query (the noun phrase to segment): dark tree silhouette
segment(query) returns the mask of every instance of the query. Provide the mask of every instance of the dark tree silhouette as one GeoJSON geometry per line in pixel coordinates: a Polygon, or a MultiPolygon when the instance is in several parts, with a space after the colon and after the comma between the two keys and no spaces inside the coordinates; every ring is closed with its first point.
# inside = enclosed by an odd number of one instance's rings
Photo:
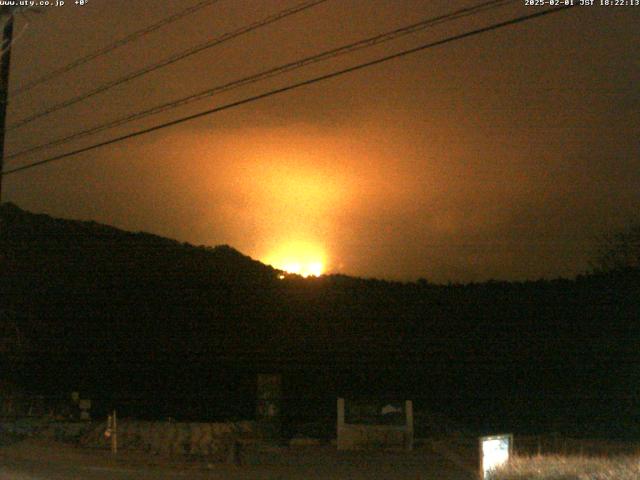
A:
{"type": "MultiPolygon", "coordinates": [[[[423,281],[405,283],[331,275],[318,278],[287,277],[227,246],[199,247],[148,234],[127,232],[96,223],[57,219],[24,211],[12,204],[0,206],[0,253],[0,312],[10,312],[19,329],[24,355],[18,358],[0,354],[0,381],[10,381],[28,393],[53,397],[82,390],[95,404],[94,414],[103,416],[116,402],[121,414],[142,419],[174,417],[179,420],[211,421],[255,416],[255,374],[279,371],[283,376],[285,421],[283,429],[292,434],[308,422],[319,422],[319,431],[333,431],[336,397],[414,398],[417,413],[430,408],[472,428],[541,432],[556,418],[578,434],[640,436],[640,411],[629,405],[640,383],[640,270],[583,276],[571,279],[439,285],[423,281]]],[[[629,251],[616,246],[637,243],[638,229],[613,237],[610,244],[626,263],[616,260],[612,265],[633,265],[629,251]]],[[[0,315],[0,338],[15,346],[18,334],[0,315]]]]}
{"type": "Polygon", "coordinates": [[[636,270],[640,269],[640,222],[635,222],[625,229],[611,234],[605,235],[600,238],[598,247],[592,267],[597,272],[615,272],[629,270],[636,270]]]}

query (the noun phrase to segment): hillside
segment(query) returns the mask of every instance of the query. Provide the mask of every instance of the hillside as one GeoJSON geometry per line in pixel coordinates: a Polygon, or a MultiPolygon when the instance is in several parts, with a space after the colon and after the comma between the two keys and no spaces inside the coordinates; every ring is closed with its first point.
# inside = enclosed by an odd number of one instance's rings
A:
{"type": "Polygon", "coordinates": [[[2,365],[5,379],[46,394],[82,389],[106,404],[116,403],[136,415],[206,418],[252,415],[255,372],[282,371],[290,401],[289,410],[304,418],[332,410],[335,395],[378,394],[406,396],[480,428],[485,423],[529,430],[540,428],[585,428],[585,419],[592,419],[589,428],[621,435],[640,433],[639,428],[609,424],[622,408],[628,420],[640,419],[635,386],[640,382],[640,277],[637,272],[521,283],[492,282],[464,285],[431,285],[425,282],[404,284],[336,275],[309,279],[290,277],[279,281],[276,271],[239,253],[231,247],[197,247],[143,233],[131,233],[95,223],[64,220],[28,213],[11,204],[2,205],[2,266],[0,308],[17,313],[29,350],[19,363],[2,365]]]}

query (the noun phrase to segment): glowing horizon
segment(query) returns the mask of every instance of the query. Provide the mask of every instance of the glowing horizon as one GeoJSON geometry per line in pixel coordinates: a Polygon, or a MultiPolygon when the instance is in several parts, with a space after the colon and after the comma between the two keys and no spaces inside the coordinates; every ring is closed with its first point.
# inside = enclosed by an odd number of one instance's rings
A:
{"type": "Polygon", "coordinates": [[[321,247],[317,244],[306,242],[290,242],[280,247],[265,257],[264,263],[272,266],[277,269],[290,274],[295,274],[304,277],[317,277],[323,275],[326,271],[326,255],[321,247]]]}

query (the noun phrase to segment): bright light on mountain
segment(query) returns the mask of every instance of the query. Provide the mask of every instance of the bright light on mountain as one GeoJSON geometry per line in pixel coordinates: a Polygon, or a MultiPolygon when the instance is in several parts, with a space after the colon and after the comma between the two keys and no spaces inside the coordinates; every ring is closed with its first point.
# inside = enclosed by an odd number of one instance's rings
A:
{"type": "Polygon", "coordinates": [[[271,265],[275,268],[291,274],[299,275],[304,277],[321,276],[325,271],[325,256],[323,250],[316,245],[304,242],[296,242],[284,246],[267,257],[265,262],[271,265]]]}

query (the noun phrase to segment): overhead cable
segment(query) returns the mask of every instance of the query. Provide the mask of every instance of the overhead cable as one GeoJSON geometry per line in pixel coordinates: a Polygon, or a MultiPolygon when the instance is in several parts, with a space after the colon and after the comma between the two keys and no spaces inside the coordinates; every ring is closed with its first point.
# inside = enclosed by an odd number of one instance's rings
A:
{"type": "Polygon", "coordinates": [[[7,170],[3,171],[1,175],[3,176],[31,169],[76,155],[120,142],[192,120],[210,115],[296,89],[376,65],[411,54],[442,45],[488,32],[573,8],[572,4],[542,11],[514,18],[460,34],[451,36],[396,53],[350,67],[319,76],[260,94],[249,97],[174,120],[98,143],[7,170]]]}
{"type": "Polygon", "coordinates": [[[195,12],[220,1],[221,0],[203,0],[194,5],[163,19],[156,23],[128,35],[120,39],[115,42],[75,60],[24,85],[13,90],[10,95],[13,98],[22,94],[41,84],[49,81],[82,65],[87,63],[116,49],[143,37],[148,34],[195,12]]]}
{"type": "Polygon", "coordinates": [[[90,135],[166,111],[228,91],[305,67],[309,65],[367,48],[405,36],[427,28],[479,13],[511,3],[517,0],[489,0],[471,7],[468,7],[435,17],[431,17],[416,23],[355,42],[263,71],[259,73],[207,89],[203,91],[104,123],[67,136],[8,155],[5,159],[10,159],[38,151],[47,148],[64,144],[76,139],[90,135]]]}
{"type": "Polygon", "coordinates": [[[200,52],[226,42],[257,29],[263,27],[327,1],[328,0],[309,0],[303,3],[276,13],[265,18],[224,34],[213,39],[173,55],[160,61],[101,85],[85,93],[59,103],[22,119],[8,126],[8,131],[21,127],[35,120],[85,100],[110,89],[172,64],[200,52]]]}

